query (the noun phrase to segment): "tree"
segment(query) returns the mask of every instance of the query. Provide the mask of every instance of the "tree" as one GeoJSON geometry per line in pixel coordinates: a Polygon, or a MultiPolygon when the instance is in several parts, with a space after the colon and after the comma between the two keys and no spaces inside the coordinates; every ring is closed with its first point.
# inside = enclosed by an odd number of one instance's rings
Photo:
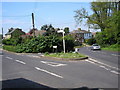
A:
{"type": "Polygon", "coordinates": [[[118,43],[120,43],[120,35],[119,37],[120,33],[119,29],[120,27],[120,2],[91,2],[91,8],[93,12],[93,14],[92,15],[88,15],[88,13],[84,8],[80,10],[75,11],[76,15],[75,13],[75,19],[78,24],[82,22],[84,20],[82,19],[87,19],[87,24],[91,25],[90,26],[90,28],[101,29],[101,32],[96,35],[96,39],[97,43],[102,44],[100,45],[104,45],[106,44],[110,45],[118,43]]]}
{"type": "Polygon", "coordinates": [[[65,33],[66,36],[69,32],[69,27],[65,27],[64,29],[65,33]]]}
{"type": "Polygon", "coordinates": [[[78,24],[79,24],[85,19],[87,19],[87,23],[91,26],[90,27],[94,28],[98,28],[102,30],[100,31],[104,31],[104,30],[106,27],[108,22],[106,20],[112,17],[113,13],[119,10],[119,3],[117,2],[91,2],[91,8],[93,12],[93,14],[92,15],[88,15],[88,12],[83,8],[79,10],[76,10],[75,13],[76,13],[75,16],[74,16],[77,23],[78,24]]]}
{"type": "Polygon", "coordinates": [[[49,25],[43,25],[41,28],[41,30],[45,30],[47,32],[43,35],[48,36],[54,34],[56,34],[57,33],[52,25],[51,24],[49,25]]]}

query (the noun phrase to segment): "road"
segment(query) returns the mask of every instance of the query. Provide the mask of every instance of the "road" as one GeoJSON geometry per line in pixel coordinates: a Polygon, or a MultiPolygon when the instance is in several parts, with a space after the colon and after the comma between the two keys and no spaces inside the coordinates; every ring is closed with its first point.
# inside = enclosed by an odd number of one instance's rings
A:
{"type": "MultiPolygon", "coordinates": [[[[109,67],[104,66],[98,63],[95,63],[91,61],[88,59],[81,61],[61,61],[53,60],[37,57],[38,56],[34,57],[32,55],[20,54],[16,54],[4,51],[3,52],[3,53],[0,57],[2,57],[2,61],[1,59],[2,65],[2,87],[5,88],[80,88],[84,87],[93,88],[118,88],[118,77],[119,73],[109,67]]],[[[113,89],[116,90],[118,89],[113,89]]]]}
{"type": "Polygon", "coordinates": [[[118,60],[120,56],[120,52],[104,51],[102,50],[91,50],[90,47],[82,47],[84,48],[80,48],[79,52],[83,54],[87,55],[93,59],[104,63],[113,67],[120,68],[118,66],[120,65],[120,61],[118,61],[118,60]]]}

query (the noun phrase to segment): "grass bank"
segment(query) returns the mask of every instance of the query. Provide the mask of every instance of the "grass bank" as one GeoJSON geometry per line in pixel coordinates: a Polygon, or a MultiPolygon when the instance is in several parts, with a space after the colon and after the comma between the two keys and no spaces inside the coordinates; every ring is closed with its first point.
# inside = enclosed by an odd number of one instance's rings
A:
{"type": "Polygon", "coordinates": [[[115,51],[120,51],[120,45],[116,44],[113,45],[104,47],[103,46],[102,50],[115,51]]]}
{"type": "Polygon", "coordinates": [[[51,54],[45,54],[45,56],[53,57],[62,58],[80,58],[87,57],[85,55],[78,53],[53,53],[51,54]]]}
{"type": "Polygon", "coordinates": [[[13,52],[16,52],[16,46],[4,45],[3,48],[5,50],[13,52]]]}

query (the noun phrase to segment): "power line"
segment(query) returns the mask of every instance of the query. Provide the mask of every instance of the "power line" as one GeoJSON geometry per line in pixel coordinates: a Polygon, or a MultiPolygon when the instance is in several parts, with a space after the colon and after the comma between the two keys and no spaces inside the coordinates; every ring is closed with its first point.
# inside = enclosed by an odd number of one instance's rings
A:
{"type": "Polygon", "coordinates": [[[17,16],[0,16],[1,17],[27,17],[32,15],[19,15],[17,16]]]}

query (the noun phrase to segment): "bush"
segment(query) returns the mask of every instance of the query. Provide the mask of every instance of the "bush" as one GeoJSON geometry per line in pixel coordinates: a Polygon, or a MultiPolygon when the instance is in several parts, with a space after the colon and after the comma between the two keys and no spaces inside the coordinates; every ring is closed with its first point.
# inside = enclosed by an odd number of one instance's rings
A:
{"type": "Polygon", "coordinates": [[[3,48],[4,49],[9,51],[16,52],[16,48],[17,47],[13,46],[4,45],[3,48]]]}
{"type": "Polygon", "coordinates": [[[87,38],[86,43],[90,45],[97,43],[96,42],[95,38],[90,38],[92,39],[88,39],[87,38]]]}
{"type": "Polygon", "coordinates": [[[10,39],[6,39],[2,40],[2,43],[5,45],[11,45],[15,46],[24,42],[21,42],[24,40],[21,38],[12,38],[10,39]]]}

